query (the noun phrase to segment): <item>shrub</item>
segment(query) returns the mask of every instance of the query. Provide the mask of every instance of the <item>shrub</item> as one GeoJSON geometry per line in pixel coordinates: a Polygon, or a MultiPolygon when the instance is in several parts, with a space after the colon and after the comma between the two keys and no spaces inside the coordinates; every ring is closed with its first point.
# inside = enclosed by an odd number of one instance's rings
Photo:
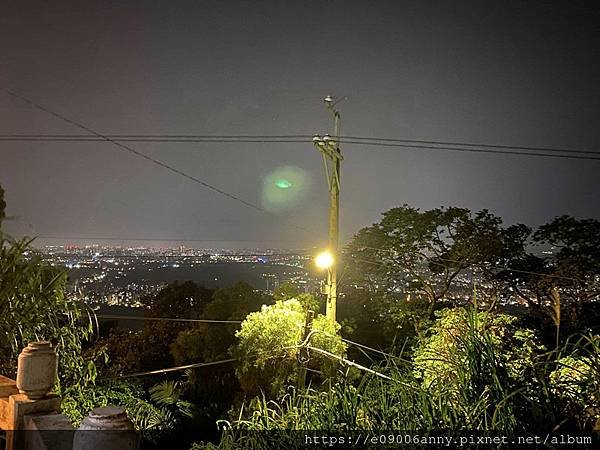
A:
{"type": "Polygon", "coordinates": [[[524,419],[530,400],[539,403],[540,384],[536,372],[535,357],[543,352],[543,347],[532,330],[517,328],[515,317],[504,314],[478,312],[471,308],[442,309],[427,336],[419,344],[415,352],[413,373],[423,386],[436,398],[447,403],[466,418],[466,425],[474,429],[498,429],[509,430],[515,427],[520,418],[524,419]]]}
{"type": "MultiPolygon", "coordinates": [[[[262,307],[261,311],[249,314],[236,334],[239,343],[233,348],[233,355],[241,360],[236,372],[243,390],[250,396],[265,392],[269,397],[284,393],[286,386],[293,383],[298,375],[298,345],[301,340],[306,318],[306,312],[300,301],[296,299],[284,300],[271,305],[262,307]]],[[[341,356],[345,351],[345,345],[337,334],[340,326],[321,315],[317,315],[313,322],[313,334],[310,341],[311,345],[341,356]]],[[[337,365],[325,356],[312,352],[310,356],[309,368],[322,372],[327,376],[332,376],[337,365]]]]}
{"type": "Polygon", "coordinates": [[[600,336],[585,336],[577,341],[567,356],[561,357],[552,364],[554,368],[549,375],[549,382],[550,390],[564,415],[574,417],[581,429],[593,428],[596,424],[600,424],[600,336]]]}

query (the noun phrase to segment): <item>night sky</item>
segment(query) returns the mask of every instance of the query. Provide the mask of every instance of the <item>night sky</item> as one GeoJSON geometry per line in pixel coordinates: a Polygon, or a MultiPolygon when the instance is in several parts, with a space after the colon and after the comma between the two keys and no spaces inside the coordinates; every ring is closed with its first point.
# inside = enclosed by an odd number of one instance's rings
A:
{"type": "MultiPolygon", "coordinates": [[[[3,2],[0,12],[0,85],[105,134],[279,135],[328,133],[332,126],[322,100],[327,94],[348,98],[339,104],[344,135],[600,150],[600,4],[596,2],[472,1],[229,1],[151,2],[3,2]]],[[[276,170],[293,170],[303,185],[303,196],[271,213],[256,211],[107,143],[0,142],[0,183],[6,191],[7,214],[16,218],[5,225],[11,234],[81,237],[159,238],[143,245],[178,245],[177,239],[239,240],[226,243],[189,243],[194,246],[261,247],[295,247],[322,244],[326,239],[328,198],[321,157],[311,144],[174,144],[134,143],[132,147],[249,202],[262,205],[261,191],[276,170]]],[[[460,206],[478,210],[486,207],[510,223],[541,224],[560,214],[600,218],[599,184],[600,161],[592,161],[343,145],[341,224],[344,241],[360,228],[379,220],[382,211],[406,203],[417,207],[460,206]]],[[[0,91],[0,134],[81,134],[81,130],[0,91]]],[[[39,243],[65,243],[60,240],[39,239],[39,243]]]]}

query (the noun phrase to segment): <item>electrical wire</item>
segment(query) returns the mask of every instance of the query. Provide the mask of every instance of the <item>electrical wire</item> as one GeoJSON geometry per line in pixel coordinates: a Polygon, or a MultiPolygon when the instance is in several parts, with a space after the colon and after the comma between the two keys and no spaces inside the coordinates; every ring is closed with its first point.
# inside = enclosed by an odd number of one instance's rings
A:
{"type": "MultiPolygon", "coordinates": [[[[596,160],[600,160],[600,156],[596,157],[590,156],[583,156],[567,154],[549,153],[532,153],[520,151],[499,150],[476,148],[466,148],[442,146],[416,145],[408,144],[357,141],[344,141],[343,144],[354,144],[379,147],[391,147],[413,149],[439,150],[460,152],[477,153],[499,154],[554,158],[567,159],[596,160]]],[[[599,155],[600,153],[593,153],[599,155]]]]}
{"type": "Polygon", "coordinates": [[[413,386],[396,379],[394,379],[386,375],[374,370],[364,366],[355,362],[339,356],[325,350],[309,345],[308,348],[309,351],[315,351],[318,353],[343,363],[349,366],[351,366],[363,371],[371,374],[388,381],[392,381],[405,386],[413,388],[413,386]]]}
{"type": "Polygon", "coordinates": [[[238,202],[253,209],[263,212],[268,212],[259,206],[245,200],[235,195],[225,191],[213,185],[203,181],[196,177],[188,174],[174,167],[119,142],[105,135],[99,133],[91,128],[43,106],[35,102],[30,99],[5,88],[0,87],[3,90],[11,96],[20,100],[39,110],[47,113],[67,123],[77,127],[103,140],[111,143],[122,150],[126,151],[153,163],[187,179],[199,184],[211,190],[238,202]]]}
{"type": "Polygon", "coordinates": [[[145,317],[137,316],[117,315],[113,315],[97,314],[96,317],[100,319],[109,320],[133,320],[152,321],[175,322],[209,323],[228,324],[241,324],[243,320],[222,320],[200,319],[177,318],[157,317],[145,317]]]}
{"type": "MultiPolygon", "coordinates": [[[[133,134],[113,134],[105,136],[119,141],[142,142],[184,142],[199,143],[203,142],[226,143],[236,142],[247,143],[255,142],[264,143],[279,143],[312,142],[313,135],[303,134],[275,135],[180,135],[158,134],[137,135],[133,134]]],[[[340,136],[340,142],[345,143],[374,145],[386,143],[403,144],[411,148],[418,148],[414,146],[451,146],[515,150],[519,150],[531,152],[551,152],[600,155],[600,151],[581,149],[531,146],[445,141],[357,136],[340,136]]],[[[0,141],[50,141],[54,140],[65,141],[72,140],[76,142],[83,141],[103,141],[103,138],[85,135],[51,134],[0,134],[0,141]]]]}
{"type": "MultiPolygon", "coordinates": [[[[168,134],[105,134],[109,137],[115,139],[131,139],[136,140],[145,139],[149,139],[158,141],[163,140],[175,140],[179,139],[184,140],[186,139],[199,141],[204,140],[235,140],[239,139],[256,140],[262,139],[266,140],[283,139],[287,141],[295,139],[299,139],[303,142],[308,139],[312,139],[315,135],[305,134],[267,135],[200,135],[188,134],[184,135],[168,134]]],[[[0,134],[0,139],[13,140],[17,140],[21,139],[25,140],[36,139],[44,140],[49,139],[78,139],[98,141],[104,140],[94,136],[79,134],[0,134]]]]}
{"type": "Polygon", "coordinates": [[[345,338],[341,338],[342,341],[354,346],[376,353],[389,357],[393,358],[397,358],[397,357],[388,353],[373,348],[350,340],[345,338]]]}
{"type": "MultiPolygon", "coordinates": [[[[543,147],[532,147],[487,144],[455,143],[455,146],[449,146],[443,142],[379,138],[366,138],[354,137],[346,140],[340,139],[343,144],[390,148],[437,150],[460,152],[491,154],[501,154],[553,158],[591,160],[600,160],[600,151],[566,149],[543,147]],[[586,155],[599,155],[597,156],[584,156],[586,155]]],[[[73,138],[56,136],[40,137],[10,137],[10,135],[0,136],[0,141],[32,141],[51,142],[55,141],[64,142],[90,142],[107,141],[114,142],[177,143],[305,143],[311,143],[313,139],[281,138],[268,138],[264,137],[251,139],[232,136],[228,137],[205,137],[201,138],[183,137],[179,138],[125,137],[118,135],[109,136],[105,139],[91,137],[73,138]]]]}
{"type": "Polygon", "coordinates": [[[516,145],[477,143],[450,141],[419,140],[415,139],[386,138],[353,136],[352,136],[343,136],[341,140],[345,139],[363,141],[361,140],[400,143],[410,143],[414,144],[460,146],[505,149],[532,151],[559,152],[568,153],[583,153],[600,155],[600,151],[597,151],[582,149],[547,147],[526,146],[516,145]]]}
{"type": "MultiPolygon", "coordinates": [[[[342,341],[354,346],[376,353],[383,355],[387,357],[397,359],[406,362],[411,362],[395,355],[388,353],[351,340],[344,338],[340,338],[342,341]]],[[[320,330],[315,330],[315,331],[326,335],[330,337],[338,337],[330,333],[320,330]]]]}
{"type": "MultiPolygon", "coordinates": [[[[106,381],[150,375],[162,374],[172,372],[215,365],[226,364],[244,359],[255,359],[271,352],[264,351],[264,352],[255,353],[244,357],[226,359],[217,361],[197,363],[166,368],[129,374],[103,378],[102,378],[97,381],[106,381]]],[[[293,346],[284,347],[280,350],[284,351],[298,348],[302,345],[295,345],[293,346]]],[[[267,359],[277,358],[282,355],[272,355],[267,357],[267,359]]]]}
{"type": "MultiPolygon", "coordinates": [[[[174,167],[122,143],[106,135],[102,134],[83,124],[45,107],[22,95],[0,86],[0,89],[5,91],[9,95],[22,101],[33,107],[62,120],[67,123],[77,127],[93,135],[102,140],[110,143],[123,150],[142,158],[168,170],[189,180],[199,184],[211,190],[238,202],[248,207],[272,216],[274,215],[260,206],[243,199],[238,196],[225,191],[194,176],[188,174],[174,167]]],[[[301,230],[311,232],[312,230],[300,226],[296,224],[291,224],[292,227],[301,230]]]]}
{"type": "Polygon", "coordinates": [[[109,381],[136,377],[140,377],[149,375],[153,375],[162,374],[195,368],[225,364],[233,362],[238,360],[240,358],[232,358],[224,360],[209,362],[197,363],[166,368],[154,370],[149,371],[139,372],[111,377],[100,378],[98,381],[109,381]]]}

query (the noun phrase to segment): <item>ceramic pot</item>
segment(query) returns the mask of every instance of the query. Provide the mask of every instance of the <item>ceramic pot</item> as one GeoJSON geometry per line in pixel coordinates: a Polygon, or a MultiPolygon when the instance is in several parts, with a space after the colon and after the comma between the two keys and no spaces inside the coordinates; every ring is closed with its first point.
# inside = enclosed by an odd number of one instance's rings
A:
{"type": "Polygon", "coordinates": [[[50,392],[54,386],[57,376],[57,370],[58,358],[50,342],[45,342],[31,342],[23,349],[18,358],[18,367],[17,372],[16,385],[20,393],[24,394],[31,399],[38,399],[42,398],[50,392]]]}
{"type": "Polygon", "coordinates": [[[91,411],[88,416],[84,418],[79,428],[75,433],[73,444],[73,450],[104,450],[108,449],[135,450],[139,448],[139,437],[132,423],[122,408],[114,406],[98,407],[91,411]]]}

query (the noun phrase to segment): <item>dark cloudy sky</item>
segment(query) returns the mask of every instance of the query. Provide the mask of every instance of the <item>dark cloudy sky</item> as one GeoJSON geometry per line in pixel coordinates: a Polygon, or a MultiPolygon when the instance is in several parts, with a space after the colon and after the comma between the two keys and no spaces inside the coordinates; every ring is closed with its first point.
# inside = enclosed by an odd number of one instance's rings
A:
{"type": "MultiPolygon", "coordinates": [[[[118,2],[4,1],[0,14],[0,84],[105,134],[310,134],[327,132],[331,124],[321,99],[328,94],[348,97],[340,105],[344,134],[354,135],[600,150],[600,8],[598,2],[472,1],[220,1],[118,2]]],[[[311,144],[132,144],[135,148],[248,201],[260,204],[263,181],[280,166],[294,166],[306,172],[307,195],[290,210],[270,215],[253,210],[106,143],[0,143],[0,183],[6,191],[9,215],[19,217],[6,225],[13,234],[258,240],[256,245],[291,246],[296,244],[262,242],[267,239],[300,239],[304,245],[322,243],[326,235],[327,196],[320,156],[311,144]],[[313,229],[309,234],[292,225],[313,229]]],[[[599,184],[600,161],[592,161],[349,146],[343,147],[342,235],[347,239],[359,228],[377,221],[380,213],[403,202],[426,209],[443,205],[493,210],[508,222],[539,224],[561,214],[600,218],[599,184]]],[[[77,129],[0,91],[0,133],[80,134],[77,129]]],[[[228,246],[250,246],[254,243],[234,242],[228,246]]]]}

